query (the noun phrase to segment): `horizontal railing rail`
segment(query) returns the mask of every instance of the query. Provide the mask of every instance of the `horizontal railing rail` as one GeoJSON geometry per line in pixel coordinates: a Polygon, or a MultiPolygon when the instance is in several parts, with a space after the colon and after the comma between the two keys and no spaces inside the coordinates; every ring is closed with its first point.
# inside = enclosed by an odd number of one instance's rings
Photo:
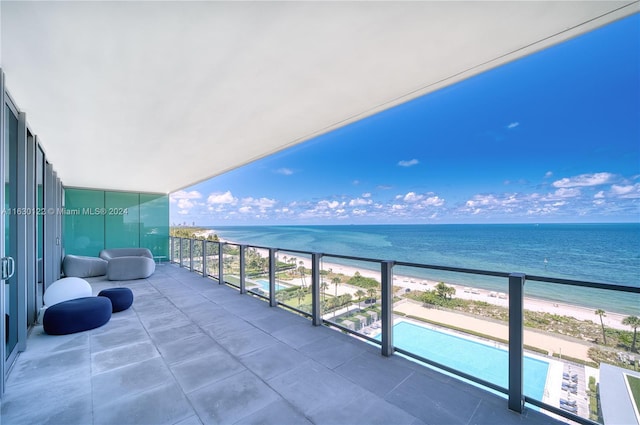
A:
{"type": "Polygon", "coordinates": [[[524,328],[523,317],[524,285],[526,281],[532,281],[587,288],[600,289],[639,294],[640,287],[515,273],[387,260],[336,254],[320,253],[294,249],[277,248],[265,246],[170,237],[170,257],[172,262],[202,274],[206,278],[216,279],[219,283],[238,288],[241,294],[251,294],[267,301],[274,307],[279,306],[301,315],[311,318],[314,325],[327,325],[354,335],[363,340],[381,346],[382,355],[389,356],[396,352],[506,395],[509,409],[522,413],[526,403],[584,425],[593,425],[598,423],[591,420],[524,394],[523,389],[524,349],[523,340],[524,328]],[[393,309],[393,267],[405,267],[494,277],[507,279],[504,290],[509,292],[508,306],[509,314],[508,366],[509,370],[508,388],[502,386],[399,347],[393,345],[394,314],[393,309]],[[320,291],[321,279],[320,261],[323,257],[380,265],[381,301],[381,327],[380,340],[358,332],[336,322],[324,318],[320,306],[320,291]],[[280,268],[276,255],[281,253],[302,255],[311,260],[311,313],[277,299],[277,271],[295,270],[295,264],[280,268]],[[246,290],[247,272],[246,254],[249,249],[263,252],[266,256],[267,264],[256,274],[268,277],[269,292],[254,289],[246,290]],[[225,264],[227,258],[238,261],[238,270],[227,279],[225,264]],[[235,254],[226,257],[224,247],[233,247],[235,254]],[[217,270],[210,269],[207,259],[217,264],[217,270]],[[194,267],[194,260],[203,262],[199,268],[194,267]],[[185,259],[186,249],[189,255],[185,259]],[[208,252],[213,245],[212,253],[208,252]]]}

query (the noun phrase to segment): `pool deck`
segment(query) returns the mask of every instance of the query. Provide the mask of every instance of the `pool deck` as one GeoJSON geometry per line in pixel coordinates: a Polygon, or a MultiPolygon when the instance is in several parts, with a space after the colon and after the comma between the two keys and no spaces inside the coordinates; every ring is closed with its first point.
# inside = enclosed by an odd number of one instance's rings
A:
{"type": "Polygon", "coordinates": [[[2,400],[0,421],[4,424],[251,424],[547,424],[562,423],[529,408],[521,415],[508,410],[505,399],[397,356],[382,357],[378,348],[324,326],[314,327],[309,320],[281,309],[271,307],[264,301],[172,265],[161,265],[149,279],[121,282],[109,282],[102,278],[90,279],[95,295],[103,288],[122,286],[130,287],[136,296],[131,309],[114,314],[109,323],[95,330],[64,336],[48,336],[39,325],[31,329],[26,351],[20,354],[9,374],[6,391],[2,400]]]}

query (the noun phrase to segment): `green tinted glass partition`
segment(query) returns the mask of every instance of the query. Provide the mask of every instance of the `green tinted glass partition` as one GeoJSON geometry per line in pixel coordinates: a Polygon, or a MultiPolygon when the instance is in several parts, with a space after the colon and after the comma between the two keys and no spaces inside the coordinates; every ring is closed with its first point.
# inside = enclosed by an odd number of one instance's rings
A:
{"type": "Polygon", "coordinates": [[[117,192],[105,192],[105,193],[105,209],[104,213],[105,229],[105,246],[107,249],[112,248],[131,248],[140,246],[140,228],[139,205],[139,193],[117,192]]]}
{"type": "Polygon", "coordinates": [[[65,254],[97,256],[102,249],[111,248],[144,247],[149,248],[155,257],[162,259],[168,255],[169,227],[169,199],[167,195],[146,193],[107,191],[72,188],[65,188],[65,254]]]}
{"type": "Polygon", "coordinates": [[[69,188],[65,190],[65,206],[66,210],[65,219],[65,233],[64,237],[65,247],[65,253],[70,254],[92,256],[97,256],[100,250],[104,248],[105,243],[104,218],[99,212],[104,209],[104,192],[91,190],[79,189],[71,189],[69,188]]]}
{"type": "Polygon", "coordinates": [[[168,243],[169,237],[169,199],[167,195],[159,195],[140,193],[140,246],[150,249],[160,260],[164,260],[168,259],[169,251],[168,243]]]}

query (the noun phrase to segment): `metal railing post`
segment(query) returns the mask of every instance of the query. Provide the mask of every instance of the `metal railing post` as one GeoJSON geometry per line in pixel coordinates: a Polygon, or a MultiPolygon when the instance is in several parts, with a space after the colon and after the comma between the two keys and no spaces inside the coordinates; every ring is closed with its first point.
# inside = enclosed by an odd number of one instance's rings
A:
{"type": "Polygon", "coordinates": [[[224,243],[222,242],[218,242],[218,258],[219,262],[218,273],[218,278],[219,284],[224,284],[224,270],[223,253],[223,249],[224,243]]]}
{"type": "Polygon", "coordinates": [[[509,409],[522,414],[524,408],[523,377],[523,358],[524,354],[523,347],[523,289],[525,281],[525,274],[519,273],[513,273],[509,275],[509,370],[508,403],[509,409]]]}
{"type": "Polygon", "coordinates": [[[183,266],[183,255],[182,242],[182,238],[178,238],[179,244],[179,262],[181,269],[183,266]]]}
{"type": "Polygon", "coordinates": [[[175,239],[174,238],[170,236],[169,239],[170,246],[169,249],[170,256],[169,263],[174,263],[174,243],[175,239]]]}
{"type": "Polygon", "coordinates": [[[393,342],[393,290],[392,285],[393,279],[392,275],[393,263],[392,261],[383,261],[381,265],[381,319],[382,331],[381,335],[382,349],[382,355],[387,357],[392,355],[394,351],[393,342]]]}
{"type": "Polygon", "coordinates": [[[239,269],[240,287],[240,294],[246,294],[246,275],[245,270],[246,264],[245,250],[246,252],[246,245],[239,245],[239,263],[240,271],[239,269]]]}
{"type": "Polygon", "coordinates": [[[276,248],[269,248],[269,300],[270,306],[274,307],[277,306],[276,295],[276,270],[277,266],[276,261],[276,248]]]}
{"type": "Polygon", "coordinates": [[[194,254],[193,256],[194,250],[194,239],[189,239],[189,251],[190,255],[189,260],[190,271],[193,272],[194,270],[194,258],[193,260],[194,254]]]}
{"type": "Polygon", "coordinates": [[[207,257],[206,253],[207,251],[207,241],[203,239],[202,242],[202,272],[203,278],[206,278],[208,274],[206,261],[207,257]]]}
{"type": "Polygon", "coordinates": [[[323,324],[322,318],[320,302],[320,260],[323,254],[317,253],[313,253],[311,258],[312,262],[311,278],[312,302],[312,321],[314,326],[318,326],[323,324]]]}

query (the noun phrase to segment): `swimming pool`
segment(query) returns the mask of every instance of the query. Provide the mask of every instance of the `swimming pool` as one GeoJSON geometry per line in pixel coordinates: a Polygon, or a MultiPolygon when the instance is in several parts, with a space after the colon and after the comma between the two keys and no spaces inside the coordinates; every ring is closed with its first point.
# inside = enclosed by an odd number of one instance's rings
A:
{"type": "MultiPolygon", "coordinates": [[[[393,337],[395,346],[450,367],[504,387],[508,388],[508,351],[496,347],[431,329],[403,321],[394,324],[393,337]]],[[[524,361],[524,394],[539,400],[543,398],[549,363],[545,361],[525,356],[524,361]]],[[[380,334],[374,338],[380,340],[380,334]]]]}
{"type": "MultiPolygon", "coordinates": [[[[266,292],[269,292],[269,281],[263,280],[258,280],[254,282],[259,285],[261,289],[262,289],[266,292]]],[[[280,290],[285,289],[288,287],[277,283],[276,284],[276,291],[280,290]]]]}

